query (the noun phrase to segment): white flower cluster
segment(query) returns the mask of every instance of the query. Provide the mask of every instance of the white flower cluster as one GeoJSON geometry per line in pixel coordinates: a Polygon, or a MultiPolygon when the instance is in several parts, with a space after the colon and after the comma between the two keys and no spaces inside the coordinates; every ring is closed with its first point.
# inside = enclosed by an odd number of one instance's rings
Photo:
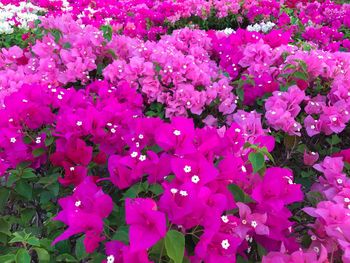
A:
{"type": "Polygon", "coordinates": [[[234,32],[236,31],[231,28],[226,28],[226,29],[219,31],[225,33],[227,35],[231,35],[232,33],[236,33],[234,32]]]}
{"type": "Polygon", "coordinates": [[[265,33],[271,30],[276,24],[272,22],[268,21],[267,23],[263,22],[262,22],[259,24],[257,23],[253,25],[249,25],[247,28],[248,31],[253,32],[259,32],[261,31],[265,33]]]}
{"type": "Polygon", "coordinates": [[[40,12],[45,12],[45,9],[26,2],[20,2],[19,5],[14,5],[10,4],[6,5],[0,3],[0,34],[9,34],[13,33],[15,27],[23,28],[28,30],[28,23],[37,20],[39,16],[37,14],[40,12]]]}

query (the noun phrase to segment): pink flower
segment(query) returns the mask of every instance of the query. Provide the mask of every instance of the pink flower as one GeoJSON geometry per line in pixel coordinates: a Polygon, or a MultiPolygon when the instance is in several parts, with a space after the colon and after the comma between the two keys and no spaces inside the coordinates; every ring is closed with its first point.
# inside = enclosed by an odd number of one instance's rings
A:
{"type": "Polygon", "coordinates": [[[90,162],[92,158],[92,147],[86,145],[86,143],[82,140],[71,136],[68,140],[62,139],[56,139],[56,152],[50,156],[50,159],[54,165],[63,166],[64,162],[69,162],[72,166],[76,165],[80,165],[87,166],[90,162]]]}
{"type": "Polygon", "coordinates": [[[130,226],[129,233],[130,245],[131,251],[137,251],[147,249],[153,246],[159,240],[165,236],[166,232],[166,221],[165,214],[157,210],[157,206],[154,200],[149,198],[145,199],[139,198],[134,199],[126,199],[126,223],[130,226]]]}
{"type": "Polygon", "coordinates": [[[253,229],[257,235],[264,235],[268,236],[269,234],[269,228],[265,225],[267,218],[267,214],[252,213],[251,209],[246,204],[239,202],[235,204],[237,205],[239,209],[239,213],[243,228],[253,229]]]}
{"type": "Polygon", "coordinates": [[[303,195],[301,189],[301,185],[293,183],[293,176],[291,170],[282,168],[273,167],[267,169],[262,181],[254,187],[252,194],[252,198],[258,202],[261,205],[265,207],[269,207],[274,210],[280,210],[284,206],[291,203],[299,201],[303,199],[303,195]]]}
{"type": "Polygon", "coordinates": [[[155,139],[158,145],[165,150],[168,151],[170,150],[177,154],[181,155],[185,154],[194,153],[195,149],[193,144],[194,132],[194,125],[192,120],[182,117],[173,117],[170,125],[165,123],[156,129],[158,130],[157,135],[155,139]]]}
{"type": "Polygon", "coordinates": [[[318,159],[319,158],[319,154],[315,152],[307,152],[305,149],[303,159],[304,160],[304,164],[310,166],[314,165],[318,159]]]}
{"type": "Polygon", "coordinates": [[[87,177],[84,181],[76,187],[73,195],[59,199],[58,203],[63,208],[53,220],[58,220],[68,225],[67,229],[53,241],[53,245],[60,241],[67,239],[72,236],[79,233],[85,233],[86,235],[84,241],[86,251],[90,253],[94,251],[98,244],[103,238],[101,234],[103,230],[103,219],[107,217],[112,212],[113,204],[112,200],[109,195],[104,194],[100,187],[96,186],[91,177],[87,177]]]}

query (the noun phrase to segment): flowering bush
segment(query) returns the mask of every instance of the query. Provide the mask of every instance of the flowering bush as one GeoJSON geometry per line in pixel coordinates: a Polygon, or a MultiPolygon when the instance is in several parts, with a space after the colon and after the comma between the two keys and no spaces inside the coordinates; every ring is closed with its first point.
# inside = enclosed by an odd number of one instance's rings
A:
{"type": "Polygon", "coordinates": [[[166,0],[144,1],[37,0],[30,3],[7,0],[1,2],[0,29],[0,235],[1,262],[130,262],[134,263],[153,262],[350,262],[350,195],[348,174],[350,169],[349,123],[350,119],[350,54],[350,5],[339,1],[268,1],[262,0],[238,1],[170,1],[166,0]]]}

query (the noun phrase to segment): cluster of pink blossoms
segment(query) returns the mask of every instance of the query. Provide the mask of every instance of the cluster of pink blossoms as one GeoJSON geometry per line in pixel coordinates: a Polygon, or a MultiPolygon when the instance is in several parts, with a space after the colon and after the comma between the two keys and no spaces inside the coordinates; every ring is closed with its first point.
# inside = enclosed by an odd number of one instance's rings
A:
{"type": "MultiPolygon", "coordinates": [[[[344,150],[330,157],[325,157],[326,148],[319,152],[308,152],[309,145],[302,145],[304,166],[295,158],[294,167],[286,168],[288,160],[279,162],[282,144],[269,133],[273,128],[282,138],[286,134],[308,141],[347,131],[350,115],[350,55],[345,50],[350,48],[346,33],[350,26],[350,5],[327,1],[263,0],[236,1],[218,0],[145,1],[141,0],[105,1],[35,0],[35,4],[46,9],[46,14],[22,39],[33,38],[24,49],[13,46],[0,50],[0,175],[5,179],[21,164],[26,163],[38,174],[52,166],[59,174],[58,181],[65,190],[73,189],[71,194],[56,197],[61,209],[53,219],[64,223],[61,233],[53,238],[53,244],[83,234],[85,250],[89,253],[97,251],[105,253],[105,263],[122,262],[140,263],[152,262],[151,250],[165,240],[169,231],[176,231],[186,239],[184,257],[191,262],[237,262],[239,257],[248,260],[259,258],[264,262],[291,262],[324,263],[335,259],[350,263],[350,182],[344,171],[345,162],[350,163],[349,150],[344,150]],[[309,191],[300,179],[301,169],[311,165],[323,175],[311,180],[311,191],[321,193],[322,200],[312,207],[305,203],[303,190],[309,191]],[[128,229],[128,242],[112,239],[106,232],[116,208],[121,215],[123,224],[116,226],[128,229]],[[224,21],[233,17],[240,28],[220,31],[210,28],[213,19],[224,21]],[[260,21],[273,22],[276,28],[260,32],[251,32],[243,28],[260,21]],[[150,187],[130,198],[132,190],[139,185],[150,187]],[[309,233],[311,245],[301,241],[309,233]],[[150,191],[152,187],[159,188],[157,193],[150,191]],[[321,156],[322,163],[314,165],[321,156]],[[150,111],[157,106],[160,112],[150,111]]],[[[345,139],[338,146],[347,148],[345,139]]]]}
{"type": "Polygon", "coordinates": [[[330,83],[330,88],[327,89],[327,95],[320,94],[307,96],[305,94],[314,94],[314,89],[320,88],[320,86],[308,86],[301,85],[300,88],[295,86],[289,88],[288,92],[277,91],[273,93],[273,96],[267,99],[265,105],[266,112],[265,116],[269,125],[276,130],[282,130],[290,134],[300,135],[301,125],[295,119],[301,111],[301,107],[303,104],[303,121],[306,131],[309,136],[313,136],[322,133],[329,135],[333,133],[339,133],[343,131],[350,119],[350,93],[348,77],[350,71],[349,54],[345,54],[341,52],[334,53],[321,51],[304,52],[298,50],[294,55],[290,55],[285,62],[297,66],[297,61],[303,61],[307,67],[307,74],[310,81],[313,81],[318,78],[323,79],[327,79],[330,83]]]}
{"type": "MultiPolygon", "coordinates": [[[[281,168],[268,168],[264,177],[252,172],[252,168],[248,161],[248,152],[242,148],[245,142],[243,135],[243,127],[233,123],[229,129],[204,128],[195,130],[192,120],[181,117],[174,117],[169,124],[157,118],[144,118],[141,111],[142,97],[124,81],[114,88],[104,81],[97,81],[87,86],[86,90],[58,89],[40,85],[27,85],[5,99],[5,105],[1,115],[1,130],[3,134],[1,158],[1,166],[5,168],[13,167],[19,162],[30,161],[35,168],[48,160],[45,154],[35,158],[31,155],[32,149],[41,148],[44,152],[49,151],[45,144],[47,138],[41,132],[43,126],[49,128],[55,138],[56,150],[50,157],[51,164],[62,167],[64,176],[58,181],[65,186],[72,184],[77,187],[72,195],[59,200],[62,210],[56,218],[68,225],[68,229],[54,241],[57,242],[78,233],[85,233],[85,248],[91,253],[105,237],[102,235],[103,221],[110,213],[113,205],[109,196],[101,191],[96,185],[102,178],[109,181],[119,189],[126,189],[146,178],[149,184],[160,183],[164,192],[158,200],[143,198],[132,200],[126,200],[126,222],[130,227],[129,236],[130,246],[114,243],[106,246],[118,247],[111,254],[116,258],[121,257],[125,260],[140,255],[147,255],[146,251],[166,234],[166,219],[184,234],[196,227],[203,228],[203,234],[196,247],[193,259],[214,262],[219,259],[229,261],[236,257],[237,253],[244,255],[249,252],[252,240],[258,242],[269,250],[277,250],[282,244],[291,251],[297,248],[296,240],[290,236],[293,224],[289,219],[291,213],[285,206],[302,199],[303,195],[299,185],[293,183],[293,176],[290,170],[281,168]],[[227,187],[233,183],[242,188],[252,199],[252,203],[246,204],[236,202],[227,187]],[[102,166],[107,162],[109,177],[103,177],[90,173],[87,167],[91,162],[102,166]],[[40,108],[42,113],[33,115],[31,110],[40,108]],[[151,149],[156,145],[162,150],[156,152],[151,149]],[[237,207],[240,213],[228,212],[237,207]],[[47,109],[56,108],[56,115],[47,109]],[[145,236],[142,242],[137,238],[141,235],[145,236]],[[156,131],[150,127],[158,127],[156,131]],[[87,143],[83,138],[89,138],[87,143]]],[[[257,130],[252,142],[271,151],[275,142],[257,130]]]]}
{"type": "Polygon", "coordinates": [[[122,80],[127,80],[132,87],[139,88],[143,94],[145,94],[149,103],[156,102],[163,103],[166,107],[166,116],[187,116],[187,110],[194,114],[200,115],[206,107],[218,100],[217,106],[217,110],[225,115],[230,114],[235,110],[237,101],[235,96],[232,91],[233,87],[229,85],[229,80],[220,71],[215,62],[211,60],[210,56],[211,46],[210,39],[205,32],[197,30],[183,29],[174,32],[171,36],[163,36],[159,42],[153,42],[149,41],[145,42],[140,41],[136,43],[125,37],[116,37],[109,43],[109,47],[116,51],[117,60],[115,60],[103,70],[104,77],[112,83],[116,83],[122,80]],[[134,43],[130,46],[126,46],[126,43],[134,43]]]}
{"type": "Polygon", "coordinates": [[[305,40],[315,43],[320,47],[326,50],[338,51],[341,46],[346,48],[350,47],[349,39],[345,38],[344,33],[340,31],[342,26],[349,28],[350,26],[350,4],[339,4],[329,1],[313,1],[312,3],[302,4],[298,5],[300,11],[299,12],[298,17],[302,23],[306,25],[305,31],[302,35],[305,40]]]}
{"type": "MultiPolygon", "coordinates": [[[[343,262],[348,262],[350,259],[350,242],[349,238],[350,222],[350,215],[349,211],[350,205],[350,182],[346,175],[343,171],[344,167],[343,157],[326,157],[322,163],[314,165],[314,168],[324,174],[319,178],[319,182],[314,184],[312,190],[321,193],[324,200],[318,203],[316,208],[307,207],[303,210],[311,216],[316,218],[316,221],[311,226],[310,234],[312,242],[310,248],[317,252],[325,249],[329,252],[336,255],[342,255],[343,262]]],[[[348,156],[348,152],[346,150],[342,155],[348,156]]]]}

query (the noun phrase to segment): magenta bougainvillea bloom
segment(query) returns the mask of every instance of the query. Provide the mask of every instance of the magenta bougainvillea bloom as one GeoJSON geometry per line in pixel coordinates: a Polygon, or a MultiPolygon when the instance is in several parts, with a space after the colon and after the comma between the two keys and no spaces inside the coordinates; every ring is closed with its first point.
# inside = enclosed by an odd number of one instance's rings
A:
{"type": "Polygon", "coordinates": [[[172,125],[165,123],[158,127],[158,131],[157,135],[155,139],[156,139],[157,144],[165,150],[171,150],[175,152],[173,153],[180,154],[185,154],[194,153],[195,149],[193,144],[194,132],[194,125],[192,120],[186,118],[180,117],[176,117],[172,119],[172,125]]]}
{"type": "Polygon", "coordinates": [[[130,247],[131,251],[138,251],[148,249],[154,245],[159,240],[165,236],[166,232],[166,222],[165,213],[158,211],[156,202],[152,199],[148,198],[145,199],[141,198],[137,198],[135,199],[126,199],[126,203],[125,207],[126,211],[126,222],[130,227],[129,231],[130,247]]]}
{"type": "Polygon", "coordinates": [[[304,151],[304,157],[303,155],[304,164],[307,165],[311,166],[315,164],[319,158],[319,154],[315,152],[310,152],[304,151]]]}
{"type": "Polygon", "coordinates": [[[76,187],[73,195],[59,199],[59,205],[63,208],[54,219],[61,221],[69,227],[53,241],[53,244],[66,239],[76,234],[84,233],[85,235],[84,243],[87,252],[93,252],[104,238],[102,234],[103,228],[103,219],[107,217],[111,212],[113,208],[113,203],[111,197],[103,192],[101,188],[95,185],[91,177],[87,177],[84,181],[76,187]]]}
{"type": "Polygon", "coordinates": [[[300,188],[300,185],[293,183],[293,176],[291,170],[282,168],[268,168],[263,179],[259,184],[254,187],[252,194],[252,198],[257,201],[260,205],[267,206],[273,209],[277,210],[281,208],[286,205],[299,201],[303,200],[303,194],[300,188]]]}

